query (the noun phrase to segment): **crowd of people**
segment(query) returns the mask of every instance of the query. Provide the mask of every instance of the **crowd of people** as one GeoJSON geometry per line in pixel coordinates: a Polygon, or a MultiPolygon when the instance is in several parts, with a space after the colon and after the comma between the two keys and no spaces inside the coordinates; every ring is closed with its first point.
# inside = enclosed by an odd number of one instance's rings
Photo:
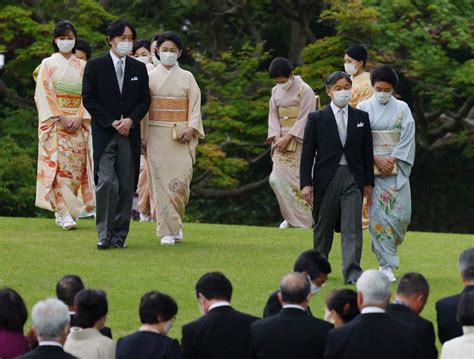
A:
{"type": "MultiPolygon", "coordinates": [[[[327,295],[324,319],[316,318],[308,306],[312,296],[319,294],[331,272],[331,267],[326,258],[314,250],[307,250],[298,257],[291,272],[283,276],[278,290],[269,296],[261,318],[238,311],[231,306],[233,287],[228,278],[221,272],[209,272],[200,277],[194,288],[201,317],[183,326],[181,343],[167,336],[178,314],[178,305],[172,297],[159,291],[149,291],[142,296],[139,306],[140,327],[135,332],[113,341],[111,329],[105,326],[108,313],[108,299],[105,291],[85,288],[81,278],[75,275],[67,275],[60,279],[55,287],[57,297],[40,301],[32,307],[32,328],[26,336],[22,333],[29,314],[22,297],[12,288],[0,288],[0,359],[27,358],[141,359],[164,358],[220,359],[271,358],[293,359],[306,358],[375,358],[434,359],[438,357],[433,324],[420,316],[428,300],[430,290],[428,282],[422,274],[414,272],[405,273],[400,279],[392,301],[388,277],[379,271],[372,269],[363,272],[357,282],[357,292],[350,289],[336,289],[327,295]]],[[[436,301],[437,324],[439,340],[442,344],[441,359],[472,359],[474,352],[474,246],[461,253],[459,260],[459,271],[464,287],[462,293],[436,301]]]]}

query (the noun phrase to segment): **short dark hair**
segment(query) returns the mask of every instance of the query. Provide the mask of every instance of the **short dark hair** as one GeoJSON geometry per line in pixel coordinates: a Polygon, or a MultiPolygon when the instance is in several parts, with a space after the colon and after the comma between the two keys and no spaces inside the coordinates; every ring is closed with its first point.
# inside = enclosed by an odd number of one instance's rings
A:
{"type": "Polygon", "coordinates": [[[462,252],[459,258],[459,270],[463,273],[466,280],[474,280],[474,247],[471,247],[462,252]]]}
{"type": "Polygon", "coordinates": [[[364,44],[354,43],[350,45],[345,49],[345,54],[354,59],[354,60],[361,61],[363,62],[363,66],[365,66],[368,58],[368,54],[366,46],[364,44]]]}
{"type": "Polygon", "coordinates": [[[321,254],[314,249],[312,250],[308,250],[300,254],[296,261],[294,265],[294,272],[307,272],[312,280],[316,278],[322,273],[327,275],[327,274],[331,273],[331,267],[326,257],[321,254]]]}
{"type": "MultiPolygon", "coordinates": [[[[53,30],[53,43],[52,41],[54,51],[59,53],[59,49],[57,45],[54,40],[55,39],[59,37],[67,35],[71,31],[76,39],[77,39],[77,33],[76,29],[72,23],[73,22],[71,22],[67,20],[62,20],[57,22],[53,30]]],[[[73,51],[74,53],[74,49],[73,47],[73,51]]]]}
{"type": "Polygon", "coordinates": [[[135,27],[130,23],[127,21],[123,19],[118,19],[109,24],[109,25],[106,30],[106,35],[110,38],[108,39],[112,39],[115,37],[123,35],[124,32],[126,27],[129,27],[131,31],[133,36],[133,40],[135,40],[137,35],[135,27]]]}
{"type": "Polygon", "coordinates": [[[13,332],[23,332],[23,328],[28,316],[28,312],[24,302],[22,298],[14,289],[8,288],[0,289],[0,329],[2,329],[13,332]]]}
{"type": "Polygon", "coordinates": [[[274,78],[282,77],[289,78],[290,75],[293,71],[293,67],[289,60],[283,57],[276,57],[271,63],[268,70],[269,72],[269,77],[273,79],[274,78]]]}
{"type": "Polygon", "coordinates": [[[151,43],[151,41],[144,39],[140,39],[136,41],[135,41],[133,45],[132,52],[133,56],[137,50],[143,47],[149,51],[150,51],[151,43]]]}
{"type": "Polygon", "coordinates": [[[74,299],[77,293],[84,289],[85,287],[80,277],[76,275],[65,275],[57,282],[56,287],[56,295],[59,300],[63,301],[66,305],[70,306],[74,304],[74,299]]]}
{"type": "Polygon", "coordinates": [[[92,52],[90,44],[85,40],[81,38],[76,38],[75,46],[75,50],[79,50],[84,52],[86,55],[86,60],[89,60],[91,57],[92,52]]]}
{"type": "Polygon", "coordinates": [[[178,307],[176,301],[170,296],[166,294],[155,291],[151,291],[143,295],[140,302],[139,312],[140,318],[142,324],[153,324],[161,322],[165,322],[170,320],[176,315],[178,311],[178,307]]]}
{"type": "Polygon", "coordinates": [[[421,294],[428,297],[429,291],[429,286],[428,282],[425,277],[421,274],[416,272],[408,272],[403,275],[400,279],[397,288],[397,294],[399,294],[411,296],[421,294]]]}
{"type": "Polygon", "coordinates": [[[348,74],[346,72],[342,71],[338,71],[331,73],[327,78],[327,79],[325,84],[327,89],[328,88],[329,88],[342,78],[346,79],[352,86],[352,80],[348,74]]]}
{"type": "Polygon", "coordinates": [[[462,326],[474,326],[474,292],[472,291],[462,293],[458,304],[457,311],[457,322],[462,326]]]}
{"type": "Polygon", "coordinates": [[[309,280],[305,277],[299,272],[287,274],[282,280],[280,284],[280,291],[282,298],[283,302],[291,304],[299,304],[304,302],[307,298],[311,291],[311,286],[309,280]]]}
{"type": "Polygon", "coordinates": [[[183,50],[184,48],[184,44],[181,39],[177,34],[173,32],[168,31],[161,34],[156,38],[157,44],[156,48],[158,49],[165,41],[172,41],[177,46],[179,50],[183,50]]]}
{"type": "Polygon", "coordinates": [[[360,312],[357,303],[357,292],[350,289],[340,289],[338,290],[334,290],[326,299],[326,305],[329,310],[334,310],[340,317],[345,324],[355,318],[360,312]]]}
{"type": "Polygon", "coordinates": [[[203,275],[198,281],[196,285],[196,294],[198,297],[200,293],[209,300],[214,299],[220,299],[229,301],[231,300],[233,287],[230,281],[223,273],[219,272],[210,272],[203,275]]]}
{"type": "Polygon", "coordinates": [[[75,297],[74,303],[77,307],[77,311],[74,317],[75,326],[76,325],[82,328],[91,328],[101,318],[108,313],[108,303],[106,294],[104,291],[95,289],[85,289],[77,293],[75,297]]]}
{"type": "Polygon", "coordinates": [[[382,65],[373,70],[371,74],[371,83],[373,87],[377,81],[381,81],[389,83],[395,88],[397,85],[399,80],[398,76],[394,70],[388,65],[382,65]]]}

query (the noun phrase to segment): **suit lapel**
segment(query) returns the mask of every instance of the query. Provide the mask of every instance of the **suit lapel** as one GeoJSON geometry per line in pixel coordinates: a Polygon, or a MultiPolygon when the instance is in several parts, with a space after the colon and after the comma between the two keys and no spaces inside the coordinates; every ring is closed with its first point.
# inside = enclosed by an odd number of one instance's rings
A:
{"type": "MultiPolygon", "coordinates": [[[[343,147],[339,134],[335,117],[332,109],[330,105],[329,105],[325,108],[326,114],[324,117],[326,121],[326,126],[328,126],[328,128],[333,137],[339,144],[341,148],[343,147]]],[[[347,144],[347,139],[346,142],[347,144]]]]}
{"type": "Polygon", "coordinates": [[[120,92],[119,85],[118,83],[116,70],[111,56],[109,52],[106,56],[106,71],[110,72],[109,73],[109,76],[111,79],[112,86],[114,91],[120,96],[120,92]]]}
{"type": "Polygon", "coordinates": [[[348,106],[348,121],[347,128],[346,147],[351,139],[352,135],[353,135],[356,128],[357,122],[357,115],[351,106],[348,106]]]}
{"type": "Polygon", "coordinates": [[[130,57],[127,57],[125,64],[124,78],[122,90],[122,96],[124,97],[126,93],[130,83],[131,79],[132,78],[134,73],[134,69],[133,65],[130,60],[130,57]]]}

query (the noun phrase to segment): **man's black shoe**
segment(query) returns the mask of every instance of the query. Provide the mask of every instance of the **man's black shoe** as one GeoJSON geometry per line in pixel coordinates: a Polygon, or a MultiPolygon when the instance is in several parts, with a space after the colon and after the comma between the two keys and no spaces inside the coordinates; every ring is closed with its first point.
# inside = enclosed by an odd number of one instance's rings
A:
{"type": "Polygon", "coordinates": [[[109,241],[105,239],[101,239],[97,244],[97,249],[101,250],[103,249],[107,249],[111,246],[110,245],[109,241]]]}

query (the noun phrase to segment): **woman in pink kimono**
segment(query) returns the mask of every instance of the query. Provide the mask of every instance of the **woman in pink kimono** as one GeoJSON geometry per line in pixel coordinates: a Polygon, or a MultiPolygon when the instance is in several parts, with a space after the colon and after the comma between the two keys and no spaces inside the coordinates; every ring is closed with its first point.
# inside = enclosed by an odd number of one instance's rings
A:
{"type": "Polygon", "coordinates": [[[38,131],[39,139],[38,164],[36,198],[36,206],[55,212],[56,223],[64,229],[75,229],[76,224],[75,220],[84,209],[91,214],[95,207],[94,191],[92,177],[92,165],[91,154],[88,146],[90,131],[90,116],[83,106],[81,94],[82,88],[82,79],[85,65],[85,61],[77,59],[73,54],[76,37],[76,31],[72,23],[68,21],[61,21],[56,24],[53,34],[53,46],[56,52],[41,62],[36,85],[35,98],[38,112],[39,124],[38,131]],[[78,198],[80,188],[83,200],[78,198]]]}
{"type": "Polygon", "coordinates": [[[272,94],[269,105],[268,128],[267,142],[271,144],[271,151],[273,166],[269,181],[278,201],[281,213],[284,220],[280,225],[281,229],[293,227],[309,228],[313,225],[312,209],[303,198],[300,191],[299,170],[303,135],[308,114],[316,109],[316,99],[313,90],[300,77],[294,75],[292,65],[287,59],[280,57],[273,60],[269,68],[269,75],[276,82],[276,86],[272,89],[272,94]]]}

